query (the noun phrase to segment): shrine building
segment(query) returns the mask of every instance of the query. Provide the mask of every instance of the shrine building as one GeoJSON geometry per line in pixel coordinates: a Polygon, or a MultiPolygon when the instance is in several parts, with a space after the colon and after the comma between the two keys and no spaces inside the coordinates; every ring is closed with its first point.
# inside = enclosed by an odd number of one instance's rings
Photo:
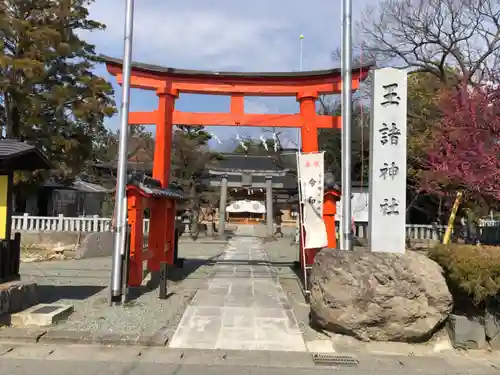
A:
{"type": "Polygon", "coordinates": [[[296,156],[295,151],[282,151],[282,152],[270,155],[223,154],[221,159],[211,164],[206,167],[206,178],[204,182],[208,187],[220,189],[220,196],[218,213],[219,219],[219,233],[223,233],[226,222],[237,223],[255,223],[266,221],[269,236],[273,234],[273,223],[277,218],[284,221],[295,222],[295,205],[288,203],[290,197],[297,193],[296,156]]]}

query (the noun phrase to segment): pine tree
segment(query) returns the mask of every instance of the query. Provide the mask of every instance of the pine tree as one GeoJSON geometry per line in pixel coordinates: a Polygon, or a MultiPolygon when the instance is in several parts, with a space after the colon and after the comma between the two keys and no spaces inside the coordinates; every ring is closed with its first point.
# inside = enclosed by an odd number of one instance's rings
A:
{"type": "Polygon", "coordinates": [[[92,155],[94,137],[106,133],[103,120],[115,113],[112,88],[105,80],[93,74],[93,69],[100,61],[95,52],[95,47],[81,38],[81,32],[104,30],[104,25],[89,19],[87,7],[94,0],[3,0],[0,4],[0,93],[3,99],[0,103],[0,120],[8,137],[21,138],[41,148],[58,168],[58,178],[70,178],[79,173],[84,164],[92,155]]]}
{"type": "MultiPolygon", "coordinates": [[[[187,208],[190,208],[192,212],[192,223],[196,224],[200,218],[201,208],[202,204],[208,205],[209,211],[218,197],[217,193],[203,185],[202,178],[208,164],[221,157],[218,153],[212,152],[209,148],[208,143],[212,136],[201,126],[187,126],[177,125],[173,135],[172,166],[172,174],[173,178],[182,188],[189,199],[187,208]]],[[[197,225],[192,225],[195,233],[197,230],[197,225]]]]}

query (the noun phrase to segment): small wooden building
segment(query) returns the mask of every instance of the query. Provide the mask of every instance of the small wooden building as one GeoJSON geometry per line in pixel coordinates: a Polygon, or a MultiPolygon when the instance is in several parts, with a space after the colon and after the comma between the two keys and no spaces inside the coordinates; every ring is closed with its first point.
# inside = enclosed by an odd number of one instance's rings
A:
{"type": "Polygon", "coordinates": [[[16,233],[13,237],[12,235],[13,193],[14,172],[18,171],[33,171],[53,168],[52,165],[42,152],[33,146],[26,143],[11,139],[0,139],[0,283],[14,280],[19,278],[20,250],[21,233],[16,233]]]}

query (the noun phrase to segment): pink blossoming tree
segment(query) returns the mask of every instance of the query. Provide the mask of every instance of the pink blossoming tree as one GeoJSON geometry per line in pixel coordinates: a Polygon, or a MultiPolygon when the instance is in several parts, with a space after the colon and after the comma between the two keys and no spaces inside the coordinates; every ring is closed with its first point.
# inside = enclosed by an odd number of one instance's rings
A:
{"type": "Polygon", "coordinates": [[[438,99],[441,112],[441,119],[436,124],[432,132],[433,138],[429,139],[425,155],[422,161],[423,169],[421,176],[421,190],[443,196],[455,195],[457,191],[462,191],[466,200],[485,209],[497,206],[500,201],[500,88],[484,87],[467,87],[447,91],[438,99]]]}

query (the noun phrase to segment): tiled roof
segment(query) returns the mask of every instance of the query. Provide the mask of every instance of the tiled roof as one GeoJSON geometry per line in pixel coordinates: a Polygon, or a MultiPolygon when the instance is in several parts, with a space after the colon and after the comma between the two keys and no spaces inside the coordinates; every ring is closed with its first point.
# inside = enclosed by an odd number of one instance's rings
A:
{"type": "Polygon", "coordinates": [[[212,170],[232,172],[245,171],[282,171],[284,168],[279,163],[276,157],[265,155],[228,154],[223,154],[221,159],[208,166],[208,169],[212,170]]]}
{"type": "Polygon", "coordinates": [[[0,142],[0,158],[11,157],[20,154],[33,151],[35,147],[26,143],[15,140],[9,139],[2,139],[0,142]]]}
{"type": "Polygon", "coordinates": [[[185,196],[181,190],[177,187],[170,184],[169,188],[162,188],[160,181],[152,178],[143,173],[137,172],[128,174],[128,181],[127,181],[129,185],[134,185],[146,194],[155,197],[165,197],[170,198],[176,200],[184,200],[185,196]]]}
{"type": "Polygon", "coordinates": [[[297,168],[297,159],[296,152],[293,152],[289,151],[287,152],[283,152],[279,155],[279,159],[282,166],[285,168],[292,170],[296,170],[297,168]]]}
{"type": "MultiPolygon", "coordinates": [[[[297,190],[297,183],[296,176],[288,172],[285,176],[273,176],[273,183],[279,184],[283,184],[283,190],[297,190]]],[[[229,183],[233,182],[238,183],[242,180],[241,176],[237,175],[229,175],[227,177],[229,183]]],[[[265,176],[252,176],[252,183],[259,183],[264,184],[266,180],[265,181],[265,176]]],[[[203,182],[206,186],[210,186],[210,181],[216,181],[218,177],[212,176],[204,179],[203,178],[203,182]]]]}
{"type": "Polygon", "coordinates": [[[170,198],[174,200],[184,200],[185,198],[184,194],[178,190],[177,189],[152,187],[146,185],[142,183],[140,183],[136,184],[136,186],[147,194],[156,197],[163,197],[170,198]]]}
{"type": "Polygon", "coordinates": [[[20,170],[31,171],[39,169],[49,169],[53,167],[50,162],[43,153],[34,146],[27,143],[11,139],[0,139],[0,163],[4,169],[10,167],[16,170],[20,170]]]}

